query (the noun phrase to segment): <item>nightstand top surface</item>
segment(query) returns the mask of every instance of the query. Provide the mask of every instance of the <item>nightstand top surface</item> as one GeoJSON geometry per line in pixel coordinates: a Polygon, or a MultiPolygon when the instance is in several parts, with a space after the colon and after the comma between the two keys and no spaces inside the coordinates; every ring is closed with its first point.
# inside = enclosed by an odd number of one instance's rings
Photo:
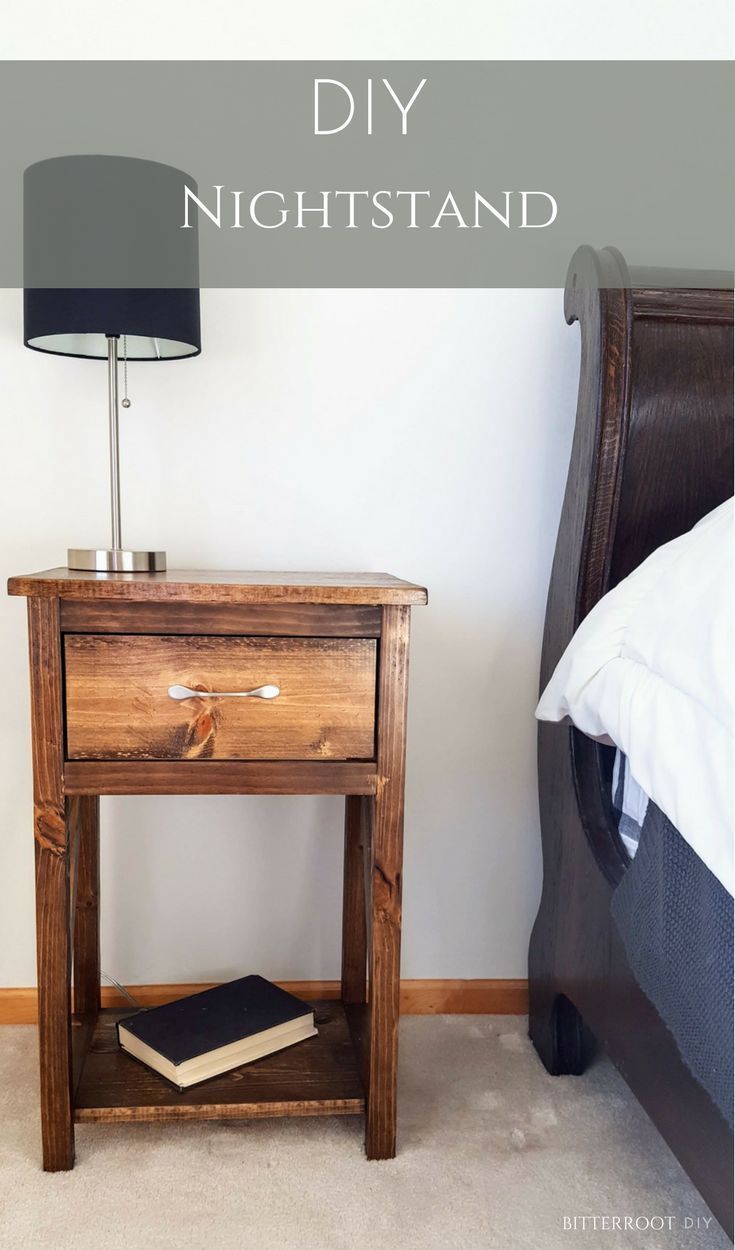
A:
{"type": "Polygon", "coordinates": [[[303,572],[253,571],[171,570],[159,573],[98,573],[57,568],[8,579],[9,595],[53,597],[72,599],[151,601],[167,602],[178,601],[236,604],[294,603],[372,605],[406,605],[427,603],[427,591],[422,587],[384,573],[303,572]]]}

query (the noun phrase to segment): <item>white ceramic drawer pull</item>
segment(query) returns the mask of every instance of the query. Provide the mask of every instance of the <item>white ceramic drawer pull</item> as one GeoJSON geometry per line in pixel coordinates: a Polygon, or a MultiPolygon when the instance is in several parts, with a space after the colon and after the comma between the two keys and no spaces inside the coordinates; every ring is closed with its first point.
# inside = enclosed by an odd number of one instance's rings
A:
{"type": "Polygon", "coordinates": [[[168,688],[168,694],[171,699],[180,700],[191,698],[250,698],[273,699],[279,696],[280,688],[275,684],[261,686],[247,691],[224,692],[214,691],[204,691],[192,689],[181,685],[173,685],[168,688]]]}

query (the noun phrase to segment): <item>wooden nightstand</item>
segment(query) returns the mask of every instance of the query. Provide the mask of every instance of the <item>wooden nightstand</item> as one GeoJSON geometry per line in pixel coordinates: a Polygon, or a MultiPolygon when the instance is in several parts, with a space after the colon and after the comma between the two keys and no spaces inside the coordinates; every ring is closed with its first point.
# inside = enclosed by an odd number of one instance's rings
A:
{"type": "Polygon", "coordinates": [[[74,1123],[365,1113],[367,1157],[388,1158],[395,1154],[396,1093],[405,737],[410,606],[427,602],[425,589],[386,575],[171,572],[152,575],[79,573],[60,569],[10,579],[9,594],[28,596],[32,712],[43,1165],[46,1170],[70,1169],[74,1160],[74,1123]],[[115,1013],[100,1010],[99,915],[99,795],[112,794],[220,794],[345,794],[346,798],[341,1002],[317,1004],[318,1038],[181,1093],[118,1050],[114,1036],[115,1013]],[[168,693],[177,685],[196,692],[179,700],[168,693]]]}

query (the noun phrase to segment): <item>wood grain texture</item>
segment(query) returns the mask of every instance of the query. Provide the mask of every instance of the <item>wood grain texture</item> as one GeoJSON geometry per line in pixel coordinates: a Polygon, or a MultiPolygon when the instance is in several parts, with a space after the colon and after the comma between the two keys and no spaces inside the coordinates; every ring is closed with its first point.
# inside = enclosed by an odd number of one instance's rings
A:
{"type": "Polygon", "coordinates": [[[69,904],[70,937],[73,964],[73,945],[75,922],[80,834],[80,812],[82,800],[76,796],[66,800],[65,806],[67,839],[69,858],[69,904]]]}
{"type": "MultiPolygon", "coordinates": [[[[400,986],[400,1015],[462,1014],[526,1015],[528,1007],[528,985],[526,979],[402,979],[400,986]]],[[[37,1024],[37,992],[34,987],[0,988],[0,1025],[37,1024]]],[[[129,985],[128,990],[140,1005],[146,1007],[158,1005],[213,987],[214,982],[169,984],[129,985]]],[[[338,1000],[342,997],[340,981],[282,981],[276,982],[289,992],[307,1001],[324,1000],[338,1000]]],[[[104,984],[101,988],[101,1005],[106,1008],[127,1009],[130,1003],[111,986],[104,984]]]]}
{"type": "Polygon", "coordinates": [[[8,588],[9,595],[59,597],[67,599],[154,601],[169,602],[179,600],[192,603],[253,604],[332,604],[353,605],[426,604],[427,594],[424,588],[383,573],[274,572],[175,570],[154,574],[113,573],[109,574],[89,573],[58,568],[10,578],[8,588]]]}
{"type": "Polygon", "coordinates": [[[126,635],[67,635],[65,641],[67,755],[72,759],[265,759],[284,760],[374,758],[376,642],[372,639],[215,637],[211,636],[165,637],[126,635]],[[280,689],[279,697],[269,700],[207,697],[175,700],[167,696],[168,687],[176,684],[204,691],[239,691],[275,683],[280,689]]]}
{"type": "Polygon", "coordinates": [[[524,1015],[528,1012],[528,983],[526,979],[499,979],[495,978],[463,979],[440,978],[438,979],[402,980],[400,987],[400,1010],[402,1015],[463,1014],[524,1015]]]}
{"type": "Polygon", "coordinates": [[[683,288],[643,285],[644,271],[635,268],[630,271],[635,319],[676,320],[690,326],[702,323],[733,325],[733,289],[703,288],[683,288]]]}
{"type": "Polygon", "coordinates": [[[84,1015],[96,1014],[100,1006],[100,976],[99,899],[100,867],[99,856],[99,799],[95,796],[80,796],[68,802],[76,804],[78,827],[77,877],[75,894],[73,936],[73,1000],[75,1014],[84,1015]]]}
{"type": "Polygon", "coordinates": [[[314,1007],[318,1036],[181,1092],[144,1065],[122,1052],[118,1046],[114,1021],[130,1012],[102,1012],[85,1062],[75,1096],[75,1119],[82,1122],[163,1121],[177,1119],[217,1119],[362,1114],[366,1105],[344,1014],[340,1002],[315,1002],[314,1007]]]}
{"type": "MultiPolygon", "coordinates": [[[[547,603],[541,677],[543,687],[581,620],[607,591],[663,543],[682,533],[733,492],[733,406],[732,293],[657,291],[639,270],[628,272],[619,253],[582,248],[572,259],[565,296],[566,320],[581,322],[582,360],[574,442],[547,603]]],[[[608,1053],[726,1230],[732,1231],[732,1131],[685,1064],[672,1035],[635,980],[610,912],[611,893],[628,866],[611,808],[609,751],[561,725],[539,725],[539,790],[544,866],[543,892],[529,951],[530,1035],[546,1067],[553,1073],[582,1072],[593,1040],[608,1053]]]]}
{"type": "Polygon", "coordinates": [[[34,803],[39,1040],[43,1166],[48,1172],[72,1168],[74,1160],[74,1137],[72,1113],[72,1049],[70,1015],[71,978],[70,853],[67,825],[67,804],[62,787],[62,672],[59,626],[59,607],[57,599],[30,600],[28,606],[29,626],[34,803]]]}
{"type": "Polygon", "coordinates": [[[367,1001],[367,930],[365,876],[366,857],[369,851],[370,799],[352,794],[345,799],[342,941],[342,961],[341,984],[342,998],[345,1003],[362,1003],[367,1001]]]}
{"type": "Polygon", "coordinates": [[[215,634],[219,635],[377,637],[380,631],[381,612],[379,607],[359,607],[307,604],[216,604],[177,602],[146,602],[62,599],[60,604],[62,632],[134,634],[215,634]]]}
{"type": "MultiPolygon", "coordinates": [[[[142,1008],[164,1004],[212,988],[221,983],[213,982],[203,983],[179,983],[125,986],[127,990],[142,1008]]],[[[276,983],[287,992],[307,1002],[324,1001],[338,1001],[340,997],[340,983],[336,981],[313,980],[291,981],[278,980],[276,983]]],[[[130,1002],[113,987],[108,985],[102,987],[102,1005],[107,1008],[130,1009],[130,1002]]]]}
{"type": "Polygon", "coordinates": [[[369,1069],[366,1120],[366,1153],[371,1160],[394,1157],[396,1142],[398,1024],[400,1011],[400,959],[404,791],[410,609],[403,607],[385,607],[383,613],[380,650],[377,761],[377,789],[373,801],[371,875],[369,975],[369,1069]]]}
{"type": "Polygon", "coordinates": [[[98,1021],[98,1012],[94,1011],[83,1015],[73,1015],[71,1019],[72,1065],[72,1107],[74,1094],[78,1086],[86,1059],[98,1021]]]}
{"type": "Polygon", "coordinates": [[[372,794],[376,786],[376,769],[374,763],[331,761],[265,761],[253,762],[196,760],[192,761],[67,761],[64,766],[64,786],[66,794],[265,794],[372,794]]]}

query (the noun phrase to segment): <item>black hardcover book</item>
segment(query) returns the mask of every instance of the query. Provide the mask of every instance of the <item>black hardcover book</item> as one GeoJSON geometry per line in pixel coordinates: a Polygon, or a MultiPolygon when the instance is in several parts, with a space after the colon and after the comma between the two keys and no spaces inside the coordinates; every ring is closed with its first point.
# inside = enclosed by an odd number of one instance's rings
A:
{"type": "Polygon", "coordinates": [[[156,1008],[142,1011],[118,1022],[118,1037],[121,1047],[182,1089],[315,1035],[313,1011],[303,1002],[258,975],[251,975],[156,1008]]]}

